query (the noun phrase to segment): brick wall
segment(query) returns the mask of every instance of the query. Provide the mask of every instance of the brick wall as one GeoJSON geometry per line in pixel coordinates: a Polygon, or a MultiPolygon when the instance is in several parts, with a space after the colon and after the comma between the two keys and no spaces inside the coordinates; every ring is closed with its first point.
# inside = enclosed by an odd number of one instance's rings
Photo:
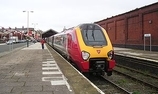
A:
{"type": "MultiPolygon", "coordinates": [[[[143,49],[144,45],[144,34],[151,34],[152,44],[152,49],[155,50],[155,49],[158,50],[158,3],[155,3],[144,7],[127,12],[126,13],[115,16],[96,22],[94,22],[100,25],[107,30],[109,36],[111,40],[113,45],[115,46],[130,47],[134,46],[133,48],[143,49]]],[[[148,49],[149,43],[149,38],[145,38],[145,41],[148,49]]]]}

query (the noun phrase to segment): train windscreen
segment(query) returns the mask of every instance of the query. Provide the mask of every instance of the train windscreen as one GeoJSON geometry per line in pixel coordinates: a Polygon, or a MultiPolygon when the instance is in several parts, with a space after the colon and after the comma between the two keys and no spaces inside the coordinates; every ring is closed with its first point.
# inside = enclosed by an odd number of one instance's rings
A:
{"type": "Polygon", "coordinates": [[[99,25],[91,24],[83,24],[85,25],[81,25],[80,27],[82,34],[83,39],[86,45],[89,46],[103,46],[107,45],[107,41],[103,32],[101,28],[102,27],[97,26],[99,25]]]}

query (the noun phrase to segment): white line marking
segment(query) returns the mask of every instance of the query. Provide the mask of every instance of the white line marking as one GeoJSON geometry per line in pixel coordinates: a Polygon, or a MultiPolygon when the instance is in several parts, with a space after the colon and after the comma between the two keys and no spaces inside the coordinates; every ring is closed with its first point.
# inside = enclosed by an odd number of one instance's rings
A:
{"type": "Polygon", "coordinates": [[[57,63],[54,61],[47,61],[45,62],[41,62],[44,63],[50,64],[53,63],[57,63]]]}
{"type": "Polygon", "coordinates": [[[45,66],[57,66],[57,64],[42,64],[43,68],[45,66]]]}
{"type": "Polygon", "coordinates": [[[56,72],[43,72],[43,74],[63,74],[59,71],[54,71],[56,72]]]}
{"type": "Polygon", "coordinates": [[[66,85],[66,82],[63,80],[59,81],[51,81],[51,85],[66,85]]]}
{"type": "Polygon", "coordinates": [[[68,82],[66,81],[68,80],[63,74],[62,76],[65,81],[66,85],[70,92],[71,91],[72,91],[68,82]]]}
{"type": "Polygon", "coordinates": [[[61,77],[42,77],[42,81],[54,81],[59,80],[63,80],[63,79],[62,75],[61,77]]]}
{"type": "MultiPolygon", "coordinates": [[[[64,76],[59,67],[54,59],[46,59],[51,61],[42,62],[42,70],[43,70],[42,74],[44,75],[53,76],[52,74],[56,75],[59,74],[62,76],[60,77],[55,77],[57,76],[53,77],[42,77],[42,81],[50,81],[51,83],[51,85],[66,85],[68,89],[68,90],[72,92],[71,88],[68,82],[67,83],[67,78],[64,76]]],[[[49,50],[48,51],[50,54],[52,58],[53,58],[53,57],[49,50]]]]}
{"type": "Polygon", "coordinates": [[[51,60],[53,61],[55,59],[47,59],[48,61],[51,60]]]}
{"type": "Polygon", "coordinates": [[[51,70],[58,69],[57,67],[43,67],[42,70],[50,70],[53,69],[51,70]]]}

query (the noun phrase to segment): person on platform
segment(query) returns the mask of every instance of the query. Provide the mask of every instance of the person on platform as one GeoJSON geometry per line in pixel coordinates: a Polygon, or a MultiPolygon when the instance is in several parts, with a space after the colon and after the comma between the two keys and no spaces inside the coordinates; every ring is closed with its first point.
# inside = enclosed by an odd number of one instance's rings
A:
{"type": "Polygon", "coordinates": [[[42,49],[44,49],[44,45],[45,41],[44,39],[40,39],[42,40],[40,41],[42,46],[42,49]]]}

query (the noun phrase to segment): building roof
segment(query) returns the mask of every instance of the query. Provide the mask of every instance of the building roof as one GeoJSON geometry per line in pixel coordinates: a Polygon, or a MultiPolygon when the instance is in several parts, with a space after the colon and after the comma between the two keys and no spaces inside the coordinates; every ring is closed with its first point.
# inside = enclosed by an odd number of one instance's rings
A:
{"type": "Polygon", "coordinates": [[[46,32],[42,33],[42,38],[50,37],[51,36],[58,33],[58,32],[52,29],[47,30],[46,32]]]}

